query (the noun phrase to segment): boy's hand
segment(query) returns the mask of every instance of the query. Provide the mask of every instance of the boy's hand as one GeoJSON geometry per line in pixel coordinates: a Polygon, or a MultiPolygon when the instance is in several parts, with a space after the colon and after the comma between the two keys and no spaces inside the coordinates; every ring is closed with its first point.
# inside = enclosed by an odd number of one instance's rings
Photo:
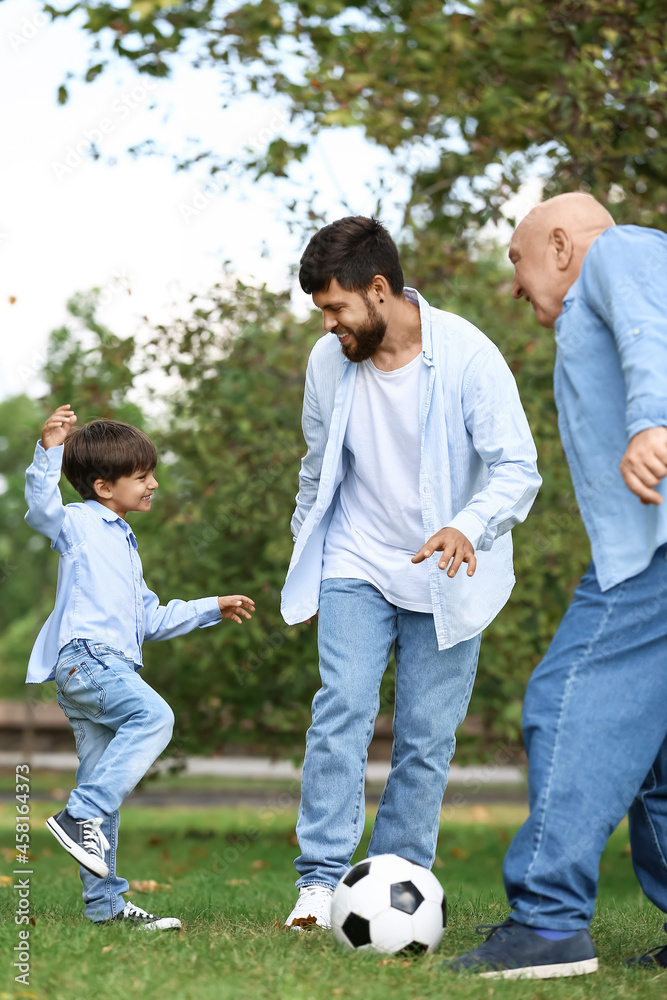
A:
{"type": "Polygon", "coordinates": [[[43,427],[41,435],[41,441],[44,449],[61,445],[65,440],[70,429],[77,420],[77,416],[72,410],[70,404],[64,404],[56,409],[52,415],[48,418],[43,427]]]}
{"type": "Polygon", "coordinates": [[[251,619],[252,616],[249,611],[255,612],[255,606],[253,600],[243,595],[233,595],[229,596],[218,596],[218,602],[221,613],[223,619],[233,620],[242,625],[242,619],[238,616],[242,615],[247,619],[251,619]]]}
{"type": "Polygon", "coordinates": [[[441,570],[445,570],[451,560],[451,565],[448,571],[448,577],[454,577],[463,561],[468,564],[467,575],[472,576],[475,571],[477,563],[472,544],[464,534],[456,529],[449,527],[442,529],[430,538],[412,559],[412,563],[421,563],[424,559],[428,558],[436,551],[442,551],[443,555],[440,559],[438,565],[441,570]]]}

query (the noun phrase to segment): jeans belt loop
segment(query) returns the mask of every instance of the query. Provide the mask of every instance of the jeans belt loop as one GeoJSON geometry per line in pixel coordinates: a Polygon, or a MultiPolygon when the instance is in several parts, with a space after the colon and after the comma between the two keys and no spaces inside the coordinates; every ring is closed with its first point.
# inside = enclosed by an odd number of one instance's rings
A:
{"type": "Polygon", "coordinates": [[[82,641],[89,655],[94,659],[106,670],[108,667],[100,658],[93,653],[87,640],[83,639],[82,641]]]}

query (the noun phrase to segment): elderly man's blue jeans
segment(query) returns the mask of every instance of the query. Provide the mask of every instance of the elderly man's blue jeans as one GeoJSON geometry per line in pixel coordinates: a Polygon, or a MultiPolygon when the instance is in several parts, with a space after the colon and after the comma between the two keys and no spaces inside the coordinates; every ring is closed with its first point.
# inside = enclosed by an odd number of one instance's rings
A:
{"type": "Polygon", "coordinates": [[[69,796],[67,811],[76,819],[103,817],[101,828],[111,846],[107,859],[110,874],[105,878],[99,878],[80,866],[86,917],[94,921],[112,918],[125,907],[123,895],[128,889],[128,882],[116,874],[116,854],[120,819],[119,806],[171,740],[174,718],[171,708],[135,671],[134,664],[120,653],[106,645],[76,638],[61,650],[56,670],[56,687],[58,702],[68,718],[75,736],[79,765],[77,771],[77,787],[69,796]]]}
{"type": "Polygon", "coordinates": [[[510,845],[503,870],[513,919],[533,927],[575,931],[587,926],[594,914],[600,858],[608,838],[625,815],[629,813],[632,860],[643,891],[656,906],[667,913],[667,561],[667,546],[660,547],[645,571],[602,593],[592,563],[582,579],[546,655],[529,682],[524,707],[524,736],[529,759],[530,816],[510,845]]]}
{"type": "Polygon", "coordinates": [[[379,688],[394,643],[396,660],[394,734],[391,771],[378,808],[368,855],[395,853],[430,869],[434,861],[442,800],[455,747],[455,731],[465,716],[475,675],[481,638],[480,634],[447,650],[438,651],[433,615],[404,610],[389,603],[372,584],[356,579],[332,579],[322,582],[318,622],[321,686],[313,701],[313,720],[307,734],[297,835],[301,852],[294,864],[300,876],[296,886],[319,884],[334,887],[346,872],[364,829],[364,788],[367,753],[379,707],[379,688]]]}

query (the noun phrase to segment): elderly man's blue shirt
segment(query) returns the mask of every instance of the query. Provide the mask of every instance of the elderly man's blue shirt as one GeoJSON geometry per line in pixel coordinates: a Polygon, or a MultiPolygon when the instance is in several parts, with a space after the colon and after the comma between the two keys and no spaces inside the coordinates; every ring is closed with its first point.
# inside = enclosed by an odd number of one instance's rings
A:
{"type": "MultiPolygon", "coordinates": [[[[667,504],[644,506],[625,484],[618,467],[632,436],[648,428],[667,425],[667,235],[657,230],[635,226],[616,226],[605,231],[593,242],[584,259],[580,275],[565,297],[562,312],[555,325],[557,349],[554,386],[561,435],[582,517],[589,535],[597,577],[603,592],[646,569],[658,547],[667,541],[667,504]]],[[[656,487],[664,498],[667,494],[667,479],[656,487]]]]}

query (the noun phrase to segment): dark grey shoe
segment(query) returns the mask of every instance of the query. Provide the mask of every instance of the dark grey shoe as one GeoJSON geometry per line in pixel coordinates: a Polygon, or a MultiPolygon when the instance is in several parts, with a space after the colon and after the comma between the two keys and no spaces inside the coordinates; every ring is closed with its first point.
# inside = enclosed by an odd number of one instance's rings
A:
{"type": "Polygon", "coordinates": [[[536,934],[532,929],[509,918],[504,923],[495,925],[480,925],[477,929],[478,933],[488,933],[484,943],[477,948],[444,964],[445,970],[453,972],[471,972],[483,978],[517,979],[522,978],[544,979],[575,976],[595,972],[599,968],[594,945],[587,929],[582,929],[571,937],[560,941],[550,941],[536,934]]]}
{"type": "MultiPolygon", "coordinates": [[[[640,956],[630,958],[626,960],[626,965],[632,968],[647,967],[651,967],[655,970],[656,965],[662,968],[667,968],[667,945],[659,945],[640,956]]],[[[667,922],[663,927],[667,932],[667,922]]]]}
{"type": "Polygon", "coordinates": [[[175,929],[180,929],[182,925],[178,918],[168,917],[161,918],[147,912],[129,901],[127,901],[123,910],[114,917],[108,920],[98,921],[98,925],[107,925],[113,923],[126,922],[140,929],[148,931],[175,929]]]}
{"type": "Polygon", "coordinates": [[[89,819],[75,819],[65,809],[46,820],[46,824],[61,845],[66,850],[88,871],[101,878],[105,878],[109,871],[104,859],[104,850],[110,850],[110,845],[100,828],[103,821],[101,817],[89,819]]]}

